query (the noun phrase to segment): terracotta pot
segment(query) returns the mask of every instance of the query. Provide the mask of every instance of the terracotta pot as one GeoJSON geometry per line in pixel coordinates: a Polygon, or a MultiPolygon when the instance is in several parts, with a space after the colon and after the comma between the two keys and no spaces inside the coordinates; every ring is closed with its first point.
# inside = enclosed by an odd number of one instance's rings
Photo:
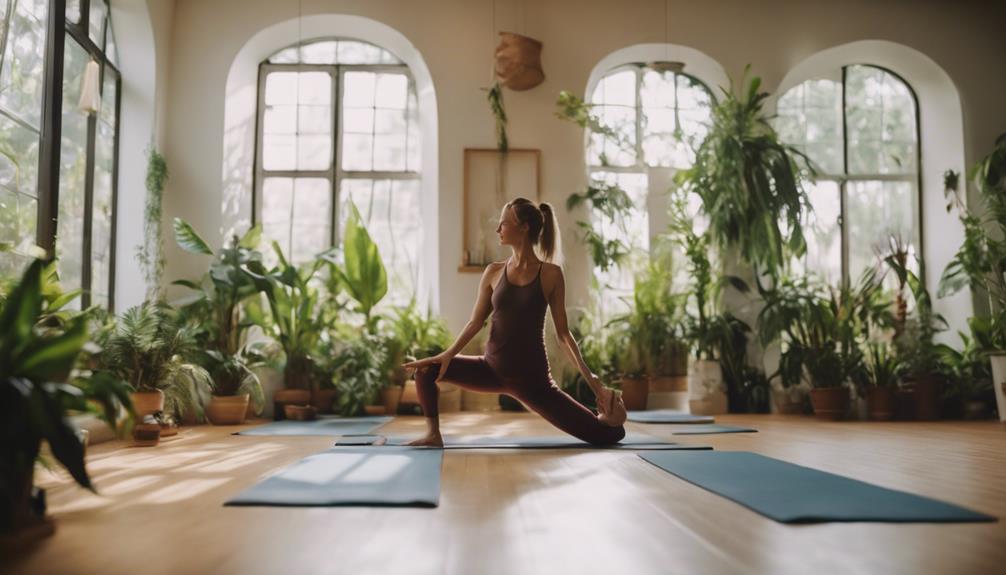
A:
{"type": "Polygon", "coordinates": [[[815,388],[810,391],[812,405],[814,409],[814,414],[819,420],[830,421],[836,421],[844,418],[849,409],[850,399],[849,392],[846,387],[830,387],[826,388],[815,388]]]}
{"type": "Polygon", "coordinates": [[[875,387],[868,389],[866,397],[867,411],[869,419],[879,421],[888,421],[894,419],[895,411],[896,396],[894,388],[879,388],[875,387]]]}
{"type": "Polygon", "coordinates": [[[647,406],[649,383],[646,378],[630,378],[622,376],[621,381],[622,397],[627,410],[632,411],[646,410],[647,406]]]}
{"type": "Polygon", "coordinates": [[[152,414],[158,411],[163,411],[164,407],[164,395],[162,391],[158,390],[154,391],[134,392],[130,394],[138,420],[141,421],[144,415],[152,414]]]}
{"type": "Polygon", "coordinates": [[[209,421],[214,425],[236,425],[243,424],[247,414],[250,395],[247,394],[232,396],[212,396],[211,400],[206,410],[206,415],[209,421]]]}
{"type": "Polygon", "coordinates": [[[156,446],[160,438],[161,428],[159,424],[146,424],[140,423],[134,426],[132,434],[133,434],[134,445],[139,446],[156,446]]]}
{"type": "Polygon", "coordinates": [[[337,398],[338,390],[334,388],[324,388],[316,390],[314,398],[313,404],[319,413],[328,414],[335,413],[334,405],[337,398]]]}
{"type": "Polygon", "coordinates": [[[895,393],[895,419],[903,421],[915,420],[916,416],[915,402],[916,394],[914,387],[899,388],[895,393]]]}
{"type": "Polygon", "coordinates": [[[381,391],[381,397],[385,410],[385,414],[390,415],[395,415],[398,409],[398,405],[403,392],[403,386],[393,385],[386,388],[381,391]]]}
{"type": "Polygon", "coordinates": [[[384,405],[365,405],[364,407],[366,415],[370,416],[375,415],[385,415],[386,413],[384,405]]]}
{"type": "Polygon", "coordinates": [[[284,405],[283,409],[285,418],[289,420],[302,421],[312,421],[316,419],[317,411],[313,405],[284,405]]]}
{"type": "Polygon", "coordinates": [[[461,391],[462,411],[468,411],[479,412],[500,411],[500,393],[485,393],[462,389],[461,391]]]}
{"type": "Polygon", "coordinates": [[[276,391],[273,397],[274,407],[274,419],[278,421],[285,419],[284,407],[287,405],[308,405],[311,401],[311,396],[310,391],[303,389],[281,389],[276,391]]]}

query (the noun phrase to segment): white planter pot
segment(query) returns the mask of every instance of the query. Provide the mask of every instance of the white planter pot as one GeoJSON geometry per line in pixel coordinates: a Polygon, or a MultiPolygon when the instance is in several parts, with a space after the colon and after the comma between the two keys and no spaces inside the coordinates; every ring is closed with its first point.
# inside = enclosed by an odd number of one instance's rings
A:
{"type": "Polygon", "coordinates": [[[694,413],[709,415],[727,413],[727,401],[726,392],[723,380],[721,364],[717,361],[703,360],[693,360],[690,366],[688,379],[689,385],[690,410],[694,413]]]}
{"type": "Polygon", "coordinates": [[[993,383],[1000,422],[1006,422],[1006,352],[1000,352],[991,355],[991,363],[993,375],[993,383]]]}

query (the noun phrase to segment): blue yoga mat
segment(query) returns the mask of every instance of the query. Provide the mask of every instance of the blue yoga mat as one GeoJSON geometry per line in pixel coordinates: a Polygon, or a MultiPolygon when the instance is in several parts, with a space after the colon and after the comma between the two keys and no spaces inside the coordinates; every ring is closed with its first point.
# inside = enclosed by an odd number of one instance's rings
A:
{"type": "Polygon", "coordinates": [[[234,435],[273,436],[337,436],[369,433],[392,420],[392,416],[368,416],[366,417],[321,417],[313,421],[301,421],[287,420],[272,422],[234,433],[234,435]]]}
{"type": "Polygon", "coordinates": [[[342,447],[309,456],[269,477],[227,501],[226,506],[395,506],[435,507],[439,504],[442,450],[389,447],[342,447]]]}
{"type": "Polygon", "coordinates": [[[674,435],[689,435],[712,434],[737,433],[750,433],[757,432],[757,429],[744,427],[715,424],[688,424],[690,425],[675,426],[671,432],[674,435]]]}
{"type": "MultiPolygon", "coordinates": [[[[609,446],[594,446],[571,436],[490,437],[480,436],[444,436],[445,449],[560,449],[564,448],[587,449],[669,450],[707,450],[713,448],[706,446],[680,444],[641,434],[630,433],[617,444],[609,446]]],[[[336,446],[370,445],[382,437],[378,435],[362,435],[341,438],[335,442],[336,446]]],[[[401,446],[417,437],[387,437],[387,446],[401,446]]]]}
{"type": "Polygon", "coordinates": [[[855,521],[890,522],[960,522],[997,521],[995,517],[979,513],[951,504],[879,486],[748,452],[712,451],[691,453],[676,452],[638,454],[641,458],[691,483],[736,502],[767,517],[783,523],[850,522],[855,521]]]}
{"type": "Polygon", "coordinates": [[[679,411],[660,409],[662,410],[632,411],[628,411],[628,421],[642,423],[694,424],[706,424],[714,422],[714,417],[706,415],[695,415],[679,411]]]}

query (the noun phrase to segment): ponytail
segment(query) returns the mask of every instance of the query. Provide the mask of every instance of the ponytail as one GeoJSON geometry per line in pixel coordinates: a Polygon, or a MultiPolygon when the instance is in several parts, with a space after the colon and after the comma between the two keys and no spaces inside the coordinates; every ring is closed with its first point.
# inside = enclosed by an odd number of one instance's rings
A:
{"type": "Polygon", "coordinates": [[[545,261],[555,263],[561,266],[561,238],[553,208],[551,204],[544,202],[538,206],[543,216],[543,223],[542,230],[539,242],[540,249],[545,261]]]}

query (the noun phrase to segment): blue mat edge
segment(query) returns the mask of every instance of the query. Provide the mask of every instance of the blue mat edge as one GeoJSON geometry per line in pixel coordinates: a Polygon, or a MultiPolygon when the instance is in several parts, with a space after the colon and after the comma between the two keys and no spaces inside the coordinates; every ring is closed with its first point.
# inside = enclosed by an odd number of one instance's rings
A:
{"type": "MultiPolygon", "coordinates": [[[[968,523],[999,522],[998,517],[979,512],[960,505],[904,491],[900,492],[953,506],[973,514],[973,518],[963,519],[959,518],[933,519],[922,520],[918,519],[894,519],[882,520],[876,519],[826,518],[805,517],[788,520],[776,518],[762,511],[742,502],[715,491],[703,485],[664,468],[645,457],[650,454],[641,453],[636,455],[663,472],[752,511],[759,515],[780,523],[788,524],[853,523],[890,523],[895,524],[918,523],[968,523]]],[[[870,485],[876,488],[896,492],[901,490],[891,489],[864,481],[839,475],[749,451],[720,451],[716,453],[749,453],[822,473],[826,473],[870,485]]]]}

